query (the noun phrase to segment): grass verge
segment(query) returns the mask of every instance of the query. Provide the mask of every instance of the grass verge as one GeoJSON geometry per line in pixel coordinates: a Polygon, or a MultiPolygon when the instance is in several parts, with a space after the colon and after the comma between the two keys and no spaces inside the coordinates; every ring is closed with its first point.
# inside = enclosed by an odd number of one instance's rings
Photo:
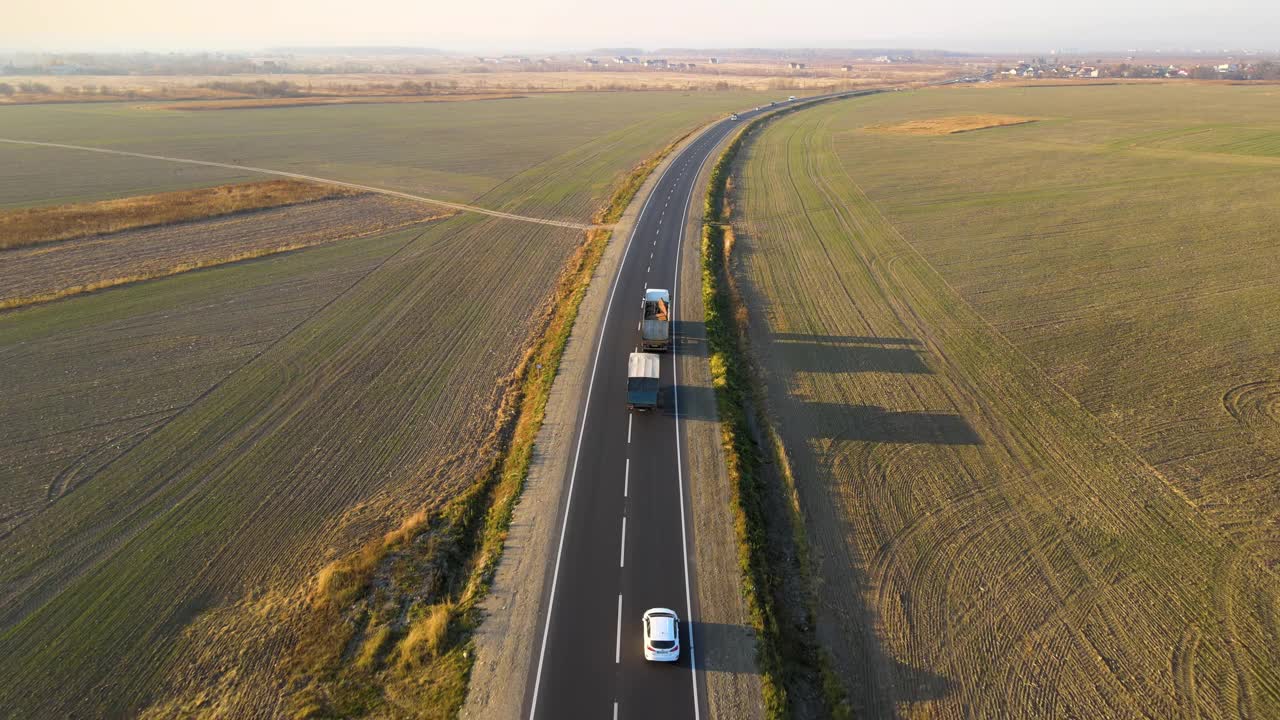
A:
{"type": "Polygon", "coordinates": [[[733,509],[743,587],[753,625],[758,635],[757,654],[766,717],[778,719],[795,715],[852,718],[850,706],[815,633],[813,595],[803,517],[785,449],[766,414],[761,383],[752,369],[747,348],[748,313],[734,282],[730,265],[734,240],[729,200],[732,167],[748,136],[770,120],[795,110],[788,109],[751,121],[731,140],[711,171],[705,203],[702,245],[703,299],[711,373],[721,425],[722,442],[734,497],[733,509]]]}
{"type": "MultiPolygon", "coordinates": [[[[392,532],[326,567],[317,577],[310,601],[311,618],[301,636],[292,671],[290,709],[294,718],[397,716],[455,718],[464,701],[473,660],[471,635],[482,619],[479,607],[493,580],[516,502],[522,490],[551,389],[581,303],[613,231],[603,228],[591,231],[563,270],[544,320],[543,331],[513,372],[486,449],[494,459],[464,494],[437,511],[416,513],[392,532]]],[[[607,204],[594,214],[593,224],[611,226],[618,221],[650,173],[684,138],[680,138],[624,175],[607,204]]]]}
{"type": "Polygon", "coordinates": [[[332,197],[357,194],[348,189],[293,180],[272,180],[260,182],[241,183],[92,202],[19,209],[0,213],[0,250],[186,221],[313,201],[332,197]]]}

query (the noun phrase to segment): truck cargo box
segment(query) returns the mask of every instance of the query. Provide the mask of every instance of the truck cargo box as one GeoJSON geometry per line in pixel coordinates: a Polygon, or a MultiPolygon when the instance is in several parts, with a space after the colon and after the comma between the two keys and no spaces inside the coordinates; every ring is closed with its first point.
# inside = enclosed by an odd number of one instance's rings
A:
{"type": "Polygon", "coordinates": [[[659,356],[653,354],[636,352],[630,354],[628,364],[628,383],[627,388],[628,400],[628,408],[635,410],[647,410],[658,406],[660,360],[659,356]]]}
{"type": "Polygon", "coordinates": [[[670,293],[664,289],[651,289],[646,291],[643,302],[643,317],[641,331],[642,349],[648,350],[667,351],[670,347],[670,293]]]}

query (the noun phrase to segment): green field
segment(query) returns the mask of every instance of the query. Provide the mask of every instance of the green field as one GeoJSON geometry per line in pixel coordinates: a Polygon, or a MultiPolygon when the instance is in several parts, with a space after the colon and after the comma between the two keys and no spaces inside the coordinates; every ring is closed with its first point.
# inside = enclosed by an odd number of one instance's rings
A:
{"type": "MultiPolygon", "coordinates": [[[[436,508],[464,490],[493,458],[488,438],[512,371],[546,316],[543,306],[582,235],[575,231],[470,215],[405,230],[115,289],[0,315],[0,357],[5,357],[4,396],[18,398],[2,451],[6,466],[21,457],[22,470],[6,475],[5,531],[0,539],[0,706],[18,716],[127,715],[169,700],[216,715],[275,717],[285,710],[284,665],[298,631],[298,609],[320,567],[386,532],[416,510],[436,508]]],[[[462,198],[500,209],[587,221],[625,171],[699,123],[750,101],[743,94],[621,94],[541,97],[504,116],[498,104],[442,103],[431,113],[425,105],[361,106],[197,114],[175,122],[165,113],[122,106],[7,108],[0,112],[7,135],[237,161],[462,198]]],[[[52,150],[59,171],[40,170],[29,160],[21,182],[6,174],[0,205],[100,197],[175,187],[175,166],[159,163],[116,178],[97,171],[118,167],[113,159],[52,150]]],[[[0,146],[0,158],[37,152],[0,146]]]]}
{"type": "Polygon", "coordinates": [[[1276,717],[1280,712],[1280,333],[1280,163],[1273,156],[1280,127],[1280,96],[1270,87],[1157,85],[1065,88],[973,88],[888,94],[825,106],[777,121],[751,142],[736,183],[734,267],[750,309],[752,343],[797,483],[815,565],[819,638],[831,653],[856,717],[1276,717]],[[945,136],[889,135],[868,126],[983,113],[1041,118],[1037,123],[945,136]]]}
{"type": "MultiPolygon", "coordinates": [[[[473,201],[492,191],[502,195],[501,186],[526,170],[568,156],[591,141],[624,145],[639,140],[658,142],[697,120],[761,101],[762,94],[641,92],[637,93],[573,93],[491,101],[180,112],[131,103],[18,106],[0,109],[0,137],[88,146],[261,167],[384,187],[444,200],[473,201]]],[[[220,169],[0,143],[0,164],[7,168],[0,182],[0,208],[102,199],[261,177],[220,169]]],[[[590,204],[555,209],[558,217],[577,218],[590,204]]],[[[590,179],[591,190],[602,195],[609,177],[590,179]]],[[[545,210],[542,198],[530,198],[529,211],[545,210]]]]}

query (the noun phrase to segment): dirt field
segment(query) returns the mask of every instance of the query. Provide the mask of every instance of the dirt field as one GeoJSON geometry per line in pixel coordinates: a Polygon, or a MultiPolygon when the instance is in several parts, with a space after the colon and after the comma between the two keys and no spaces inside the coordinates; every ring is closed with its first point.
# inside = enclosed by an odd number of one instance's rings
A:
{"type": "Polygon", "coordinates": [[[868,129],[883,132],[917,135],[944,135],[975,131],[975,130],[1036,122],[1035,118],[1012,116],[982,115],[965,115],[913,120],[899,123],[881,124],[867,127],[868,129]]]}
{"type": "Polygon", "coordinates": [[[1132,87],[905,93],[831,105],[785,118],[755,141],[738,181],[737,268],[750,302],[754,348],[766,372],[770,405],[796,473],[818,576],[819,632],[844,681],[857,717],[1273,717],[1280,713],[1280,644],[1275,424],[1270,421],[1280,330],[1268,308],[1280,307],[1274,279],[1280,179],[1268,153],[1275,132],[1276,100],[1253,88],[1132,87]],[[946,136],[896,137],[864,130],[869,125],[967,113],[994,113],[1047,118],[1040,123],[946,136]]]}
{"type": "Polygon", "coordinates": [[[0,251],[0,308],[44,301],[82,292],[354,237],[381,233],[440,216],[428,206],[404,200],[367,195],[325,200],[222,217],[133,230],[4,251],[0,251]]]}
{"type": "MultiPolygon", "coordinates": [[[[74,372],[32,387],[84,383],[85,401],[33,396],[5,421],[21,424],[29,443],[4,454],[28,453],[11,529],[0,540],[0,705],[21,716],[132,715],[152,706],[160,717],[174,712],[237,717],[278,717],[288,705],[283,686],[302,608],[318,570],[421,511],[438,507],[467,487],[492,458],[477,451],[493,426],[498,402],[564,262],[582,240],[578,231],[461,214],[429,225],[120,288],[0,315],[0,354],[10,359],[10,377],[35,378],[82,338],[87,348],[74,372]],[[255,318],[291,295],[236,298],[238,272],[328,256],[334,270],[345,269],[339,255],[378,243],[389,249],[372,268],[321,301],[277,336],[255,318]],[[242,327],[201,340],[199,325],[149,328],[150,313],[164,313],[153,288],[191,288],[222,278],[184,314],[199,320],[226,302],[242,327]],[[110,366],[152,368],[150,356],[169,346],[193,350],[186,360],[174,360],[174,386],[187,381],[189,390],[168,392],[139,376],[90,393],[111,383],[110,366]],[[241,332],[274,338],[257,353],[234,354],[241,332]],[[68,332],[45,346],[25,340],[62,325],[68,332]],[[143,336],[98,330],[118,318],[143,336]],[[193,364],[223,362],[200,377],[193,364]],[[64,437],[75,437],[76,448],[61,449],[64,437]],[[108,303],[130,298],[127,312],[108,303]],[[221,362],[216,347],[235,357],[221,362]]],[[[360,182],[376,178],[411,188],[449,168],[482,172],[454,185],[456,194],[490,208],[588,221],[620,174],[667,142],[745,98],[718,93],[688,97],[647,93],[642,103],[621,94],[539,99],[519,116],[454,115],[465,103],[315,108],[197,116],[239,119],[154,124],[131,111],[99,105],[25,118],[24,136],[85,141],[85,134],[135,149],[235,158],[360,182]]],[[[119,192],[97,174],[82,172],[68,181],[96,180],[76,192],[119,192]]],[[[166,182],[175,168],[160,163],[160,175],[136,175],[137,182],[166,182]]],[[[24,190],[11,181],[3,186],[5,202],[21,202],[24,190]]],[[[38,167],[39,154],[23,148],[24,173],[38,167]]],[[[43,175],[46,196],[58,193],[57,174],[43,175]]],[[[51,149],[44,163],[73,162],[67,153],[51,149]]],[[[4,108],[6,118],[31,111],[47,108],[4,108]]],[[[73,161],[86,171],[98,157],[76,157],[73,161]]]]}
{"type": "Polygon", "coordinates": [[[0,321],[0,358],[7,370],[0,383],[7,409],[0,421],[1,484],[7,489],[0,512],[0,541],[25,520],[63,498],[285,334],[364,275],[398,247],[392,240],[371,237],[318,249],[148,282],[95,295],[8,313],[0,321]],[[244,307],[254,307],[253,323],[245,322],[244,307]]]}

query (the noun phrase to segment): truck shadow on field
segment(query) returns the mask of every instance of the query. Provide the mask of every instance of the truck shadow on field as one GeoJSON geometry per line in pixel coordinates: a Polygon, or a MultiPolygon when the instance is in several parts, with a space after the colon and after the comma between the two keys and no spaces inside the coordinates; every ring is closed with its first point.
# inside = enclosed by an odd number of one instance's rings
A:
{"type": "Polygon", "coordinates": [[[891,411],[878,406],[796,401],[793,412],[802,412],[813,419],[814,437],[829,439],[890,443],[957,445],[982,445],[982,440],[963,416],[947,413],[891,411]]]}
{"type": "MultiPolygon", "coordinates": [[[[795,600],[805,590],[788,587],[789,565],[797,561],[783,554],[791,529],[788,522],[767,523],[778,560],[779,622],[783,632],[801,638],[812,632],[830,660],[830,668],[847,694],[850,716],[860,718],[893,718],[930,712],[931,705],[957,694],[957,683],[943,673],[943,664],[930,664],[929,653],[907,655],[905,644],[917,622],[910,595],[897,596],[898,610],[883,606],[869,572],[877,549],[860,546],[855,539],[864,528],[854,526],[867,518],[850,513],[846,493],[876,492],[855,472],[850,479],[831,474],[833,440],[925,446],[944,453],[949,446],[981,445],[981,437],[963,417],[954,413],[890,409],[869,403],[894,396],[877,393],[882,378],[863,377],[866,372],[904,375],[883,380],[886,386],[906,387],[931,375],[925,342],[909,337],[772,332],[767,319],[777,312],[775,300],[753,285],[750,273],[736,272],[748,316],[750,353],[765,387],[768,414],[787,451],[788,468],[766,460],[760,467],[778,518],[790,502],[784,470],[790,468],[804,521],[814,613],[807,615],[804,603],[795,600]]],[[[823,716],[821,688],[801,682],[795,689],[817,697],[794,699],[793,704],[815,716],[823,716]]],[[[735,266],[741,269],[758,250],[749,234],[739,231],[733,253],[735,266]]]]}
{"type": "Polygon", "coordinates": [[[833,373],[882,372],[888,373],[928,374],[932,372],[923,359],[920,351],[913,347],[883,347],[882,344],[915,343],[898,338],[841,337],[835,336],[806,336],[791,334],[775,334],[769,340],[768,351],[782,360],[796,372],[833,373]]]}

